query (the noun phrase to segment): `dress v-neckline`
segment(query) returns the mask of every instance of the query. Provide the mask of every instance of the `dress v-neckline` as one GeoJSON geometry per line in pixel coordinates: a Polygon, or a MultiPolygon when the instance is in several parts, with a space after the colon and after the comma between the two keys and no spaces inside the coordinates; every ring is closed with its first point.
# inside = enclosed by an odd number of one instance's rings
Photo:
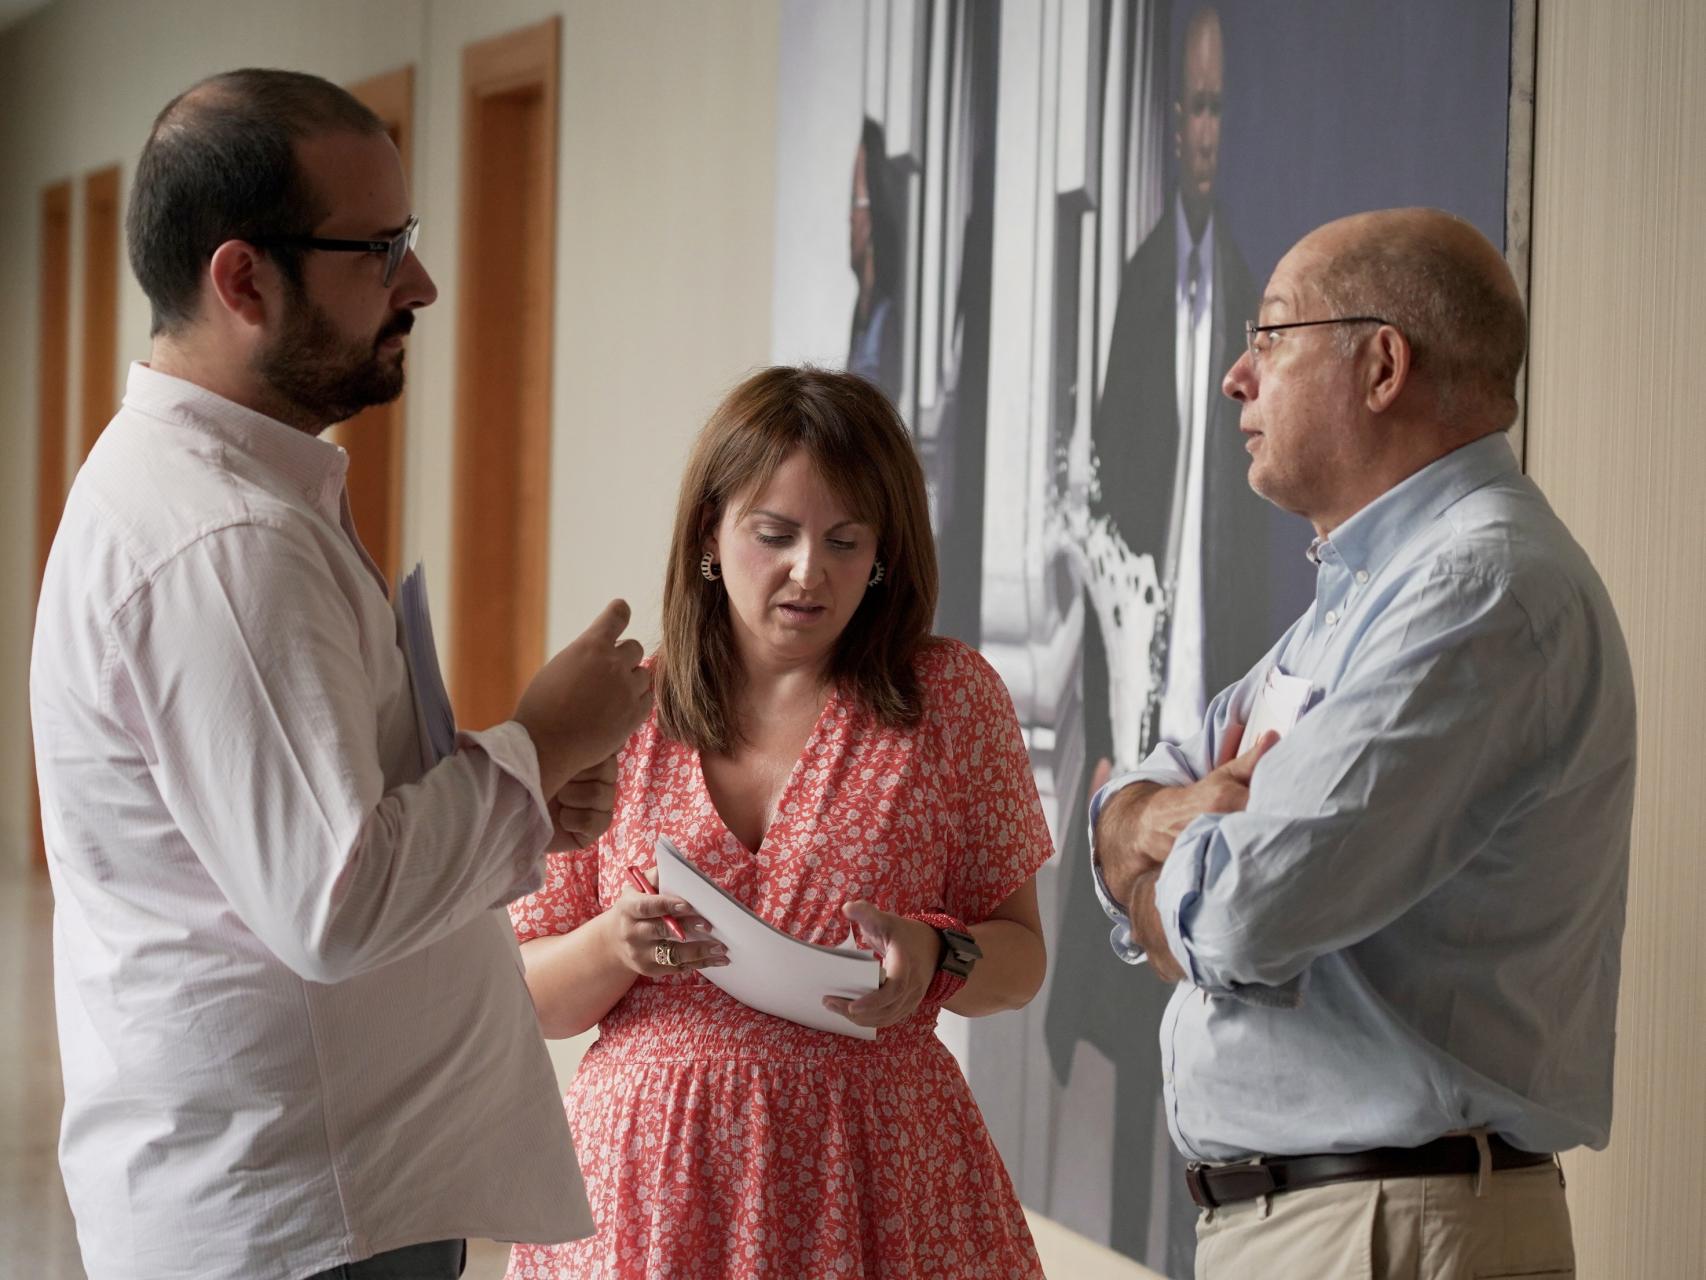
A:
{"type": "Polygon", "coordinates": [[[694,750],[693,755],[697,784],[727,838],[749,856],[755,857],[771,843],[773,834],[783,820],[787,804],[800,782],[801,774],[840,699],[839,685],[832,682],[826,699],[777,797],[770,822],[762,834],[756,847],[750,847],[734,833],[710,788],[705,770],[702,750],[694,750]]]}

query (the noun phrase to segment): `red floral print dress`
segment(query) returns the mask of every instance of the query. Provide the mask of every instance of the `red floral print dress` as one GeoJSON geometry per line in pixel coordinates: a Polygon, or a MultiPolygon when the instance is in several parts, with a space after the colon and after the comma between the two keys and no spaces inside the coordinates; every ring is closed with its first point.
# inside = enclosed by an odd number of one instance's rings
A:
{"type": "MultiPolygon", "coordinates": [[[[1020,1204],[957,1064],[935,1034],[938,1006],[927,1001],[912,1017],[866,1041],[808,1028],[747,1008],[695,973],[638,981],[605,1016],[564,1101],[598,1230],[591,1239],[558,1246],[515,1246],[508,1280],[692,1280],[735,1277],[1021,1280],[1042,1275],[1020,1204]]],[[[918,660],[926,715],[909,731],[890,730],[839,692],[832,693],[790,777],[760,849],[749,851],[725,828],[706,789],[698,752],[663,737],[651,720],[626,744],[619,759],[619,798],[610,830],[587,851],[551,856],[545,886],[509,908],[521,941],[571,930],[605,909],[624,890],[626,866],[653,867],[655,836],[665,833],[702,869],[771,924],[811,943],[845,945],[844,902],[861,898],[901,915],[944,909],[969,924],[981,921],[1034,874],[1052,848],[1011,701],[983,657],[956,641],[935,641],[918,660]]]]}

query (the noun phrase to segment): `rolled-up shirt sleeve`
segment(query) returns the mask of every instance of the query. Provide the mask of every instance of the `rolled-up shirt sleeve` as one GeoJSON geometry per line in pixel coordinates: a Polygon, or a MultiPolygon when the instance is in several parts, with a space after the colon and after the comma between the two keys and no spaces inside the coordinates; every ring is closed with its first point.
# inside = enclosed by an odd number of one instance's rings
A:
{"type": "Polygon", "coordinates": [[[525,730],[515,722],[459,736],[456,751],[410,783],[388,786],[378,747],[379,702],[363,635],[349,599],[338,590],[312,537],[292,528],[244,524],[213,531],[181,551],[132,598],[113,621],[108,681],[111,703],[143,748],[172,817],[245,926],[295,972],[312,981],[335,982],[408,955],[539,884],[551,825],[539,786],[537,754],[525,730]]]}
{"type": "Polygon", "coordinates": [[[1098,902],[1112,924],[1108,941],[1115,954],[1127,964],[1143,964],[1147,955],[1136,941],[1124,905],[1115,900],[1106,883],[1096,845],[1097,824],[1105,804],[1122,789],[1137,783],[1152,783],[1163,786],[1187,786],[1209,773],[1237,694],[1247,681],[1221,692],[1207,709],[1201,731],[1182,744],[1160,742],[1138,768],[1113,777],[1093,795],[1089,809],[1089,843],[1093,883],[1098,902]]]}
{"type": "Polygon", "coordinates": [[[1548,692],[1543,635],[1513,596],[1476,576],[1437,569],[1404,608],[1389,610],[1363,639],[1355,668],[1265,756],[1253,776],[1248,806],[1240,813],[1200,816],[1179,837],[1156,884],[1156,906],[1173,954],[1193,983],[1208,992],[1269,1004],[1297,1004],[1313,959],[1361,942],[1420,901],[1464,865],[1556,764],[1547,748],[1547,723],[1559,715],[1548,692]]]}

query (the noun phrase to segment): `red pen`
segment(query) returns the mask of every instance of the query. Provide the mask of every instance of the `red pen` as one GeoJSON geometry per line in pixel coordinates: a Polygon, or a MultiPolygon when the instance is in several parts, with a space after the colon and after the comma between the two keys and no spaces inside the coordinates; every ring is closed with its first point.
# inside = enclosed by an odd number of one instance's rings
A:
{"type": "MultiPolygon", "coordinates": [[[[637,890],[646,894],[652,894],[656,892],[641,872],[634,865],[628,865],[627,872],[630,880],[637,890]]],[[[683,942],[689,941],[686,934],[674,916],[666,914],[661,918],[676,939],[683,942]]]]}

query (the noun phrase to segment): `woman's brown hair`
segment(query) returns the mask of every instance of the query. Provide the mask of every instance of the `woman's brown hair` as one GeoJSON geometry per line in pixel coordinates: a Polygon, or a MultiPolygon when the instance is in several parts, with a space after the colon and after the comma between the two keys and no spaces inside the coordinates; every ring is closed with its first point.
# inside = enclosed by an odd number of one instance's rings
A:
{"type": "Polygon", "coordinates": [[[854,518],[874,528],[885,575],[864,597],[835,645],[827,674],[886,724],[900,728],[917,722],[922,710],[914,662],[929,634],[937,599],[937,568],[922,471],[910,437],[892,405],[874,385],[855,375],[816,368],[778,366],[759,371],[734,388],[713,413],[694,446],[682,479],[664,589],[662,638],[653,667],[658,721],[665,735],[703,751],[728,752],[743,736],[732,711],[742,678],[725,589],[701,575],[702,542],[731,502],[757,497],[789,455],[800,449],[854,518]]]}

